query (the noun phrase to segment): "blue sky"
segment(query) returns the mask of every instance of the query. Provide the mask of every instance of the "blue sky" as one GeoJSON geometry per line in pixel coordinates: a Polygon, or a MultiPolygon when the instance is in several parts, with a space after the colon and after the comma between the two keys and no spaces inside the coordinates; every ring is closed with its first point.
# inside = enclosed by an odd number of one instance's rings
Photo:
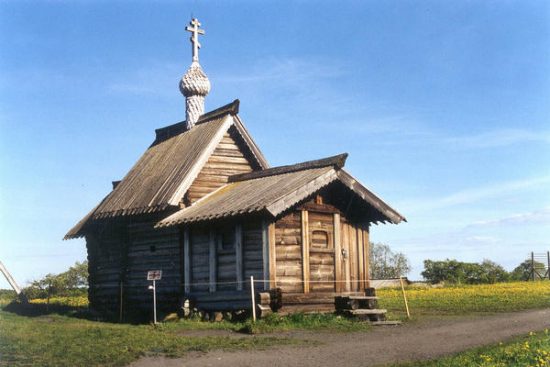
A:
{"type": "MultiPolygon", "coordinates": [[[[511,269],[530,253],[550,250],[550,3],[542,1],[317,1],[194,1],[0,1],[0,258],[21,284],[50,272],[60,272],[86,256],[84,240],[61,241],[62,236],[110,190],[112,180],[120,179],[154,139],[154,129],[184,119],[184,103],[177,84],[191,62],[189,34],[183,30],[192,15],[197,16],[208,33],[202,38],[201,63],[213,86],[205,107],[210,110],[238,98],[242,101],[240,115],[273,166],[349,152],[346,169],[408,218],[408,224],[373,226],[370,238],[407,254],[413,263],[412,278],[419,278],[423,259],[454,258],[468,262],[489,258],[511,269]]],[[[8,287],[3,278],[0,287],[8,287]]]]}

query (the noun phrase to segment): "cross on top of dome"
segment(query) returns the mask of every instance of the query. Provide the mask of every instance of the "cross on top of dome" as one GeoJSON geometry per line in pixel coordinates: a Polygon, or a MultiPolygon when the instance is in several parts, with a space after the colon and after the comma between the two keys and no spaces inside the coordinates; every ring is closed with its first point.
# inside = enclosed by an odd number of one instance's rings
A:
{"type": "Polygon", "coordinates": [[[190,39],[193,46],[192,57],[193,62],[198,62],[199,58],[198,54],[201,47],[200,43],[199,42],[198,35],[204,35],[205,33],[206,32],[202,29],[198,29],[201,25],[197,18],[193,18],[190,23],[190,24],[191,25],[186,27],[186,31],[188,31],[192,33],[192,35],[190,39]]]}

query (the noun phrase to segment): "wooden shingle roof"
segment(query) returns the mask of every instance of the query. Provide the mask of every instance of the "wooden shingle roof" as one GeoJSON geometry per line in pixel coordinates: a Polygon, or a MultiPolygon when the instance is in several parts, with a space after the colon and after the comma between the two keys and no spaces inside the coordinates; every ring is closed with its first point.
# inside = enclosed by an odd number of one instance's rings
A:
{"type": "Polygon", "coordinates": [[[173,214],[158,223],[156,227],[162,227],[207,220],[217,219],[246,214],[264,212],[276,216],[334,181],[339,181],[351,190],[380,213],[382,220],[386,220],[396,224],[406,219],[363,186],[349,174],[342,170],[347,154],[343,154],[333,157],[286,166],[277,167],[251,173],[232,176],[229,183],[198,201],[192,205],[173,214]]]}
{"type": "Polygon", "coordinates": [[[259,168],[267,168],[268,164],[262,154],[249,135],[237,115],[239,102],[237,100],[232,103],[202,116],[192,129],[187,131],[185,122],[180,123],[156,130],[156,139],[126,175],[104,199],[101,203],[68,232],[65,238],[74,238],[82,236],[84,226],[91,221],[106,218],[156,212],[177,207],[183,196],[198,174],[200,170],[230,127],[234,125],[259,168]]]}

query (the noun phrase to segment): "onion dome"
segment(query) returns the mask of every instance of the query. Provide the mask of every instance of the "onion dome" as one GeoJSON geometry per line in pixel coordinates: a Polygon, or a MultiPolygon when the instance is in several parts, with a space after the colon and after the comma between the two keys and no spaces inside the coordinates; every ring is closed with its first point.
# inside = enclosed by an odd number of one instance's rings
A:
{"type": "Polygon", "coordinates": [[[205,97],[209,92],[211,88],[210,81],[198,62],[194,61],[189,68],[186,73],[182,78],[180,82],[180,90],[182,94],[186,97],[195,96],[193,95],[205,97]]]}

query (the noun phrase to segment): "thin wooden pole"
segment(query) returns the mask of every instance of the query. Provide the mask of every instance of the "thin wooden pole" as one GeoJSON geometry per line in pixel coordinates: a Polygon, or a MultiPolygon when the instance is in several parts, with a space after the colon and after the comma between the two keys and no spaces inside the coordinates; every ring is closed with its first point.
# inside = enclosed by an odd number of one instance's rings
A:
{"type": "Polygon", "coordinates": [[[2,262],[0,260],[0,272],[2,272],[4,276],[10,285],[16,293],[18,296],[21,292],[21,289],[16,282],[2,262]]]}
{"type": "Polygon", "coordinates": [[[531,252],[531,265],[532,279],[534,282],[535,278],[535,267],[534,252],[531,252]]]}
{"type": "Polygon", "coordinates": [[[403,277],[401,276],[400,275],[400,280],[402,292],[406,309],[408,319],[410,319],[411,318],[409,308],[407,299],[404,287],[403,277]]]}
{"type": "Polygon", "coordinates": [[[154,322],[155,326],[157,324],[156,299],[156,282],[157,281],[153,280],[153,294],[154,312],[154,322]]]}
{"type": "Polygon", "coordinates": [[[119,322],[122,322],[123,314],[123,283],[121,280],[120,285],[120,301],[119,318],[119,322]]]}
{"type": "Polygon", "coordinates": [[[253,322],[256,322],[256,318],[255,299],[255,294],[254,283],[254,279],[252,275],[250,278],[251,288],[251,292],[252,310],[253,322]]]}

